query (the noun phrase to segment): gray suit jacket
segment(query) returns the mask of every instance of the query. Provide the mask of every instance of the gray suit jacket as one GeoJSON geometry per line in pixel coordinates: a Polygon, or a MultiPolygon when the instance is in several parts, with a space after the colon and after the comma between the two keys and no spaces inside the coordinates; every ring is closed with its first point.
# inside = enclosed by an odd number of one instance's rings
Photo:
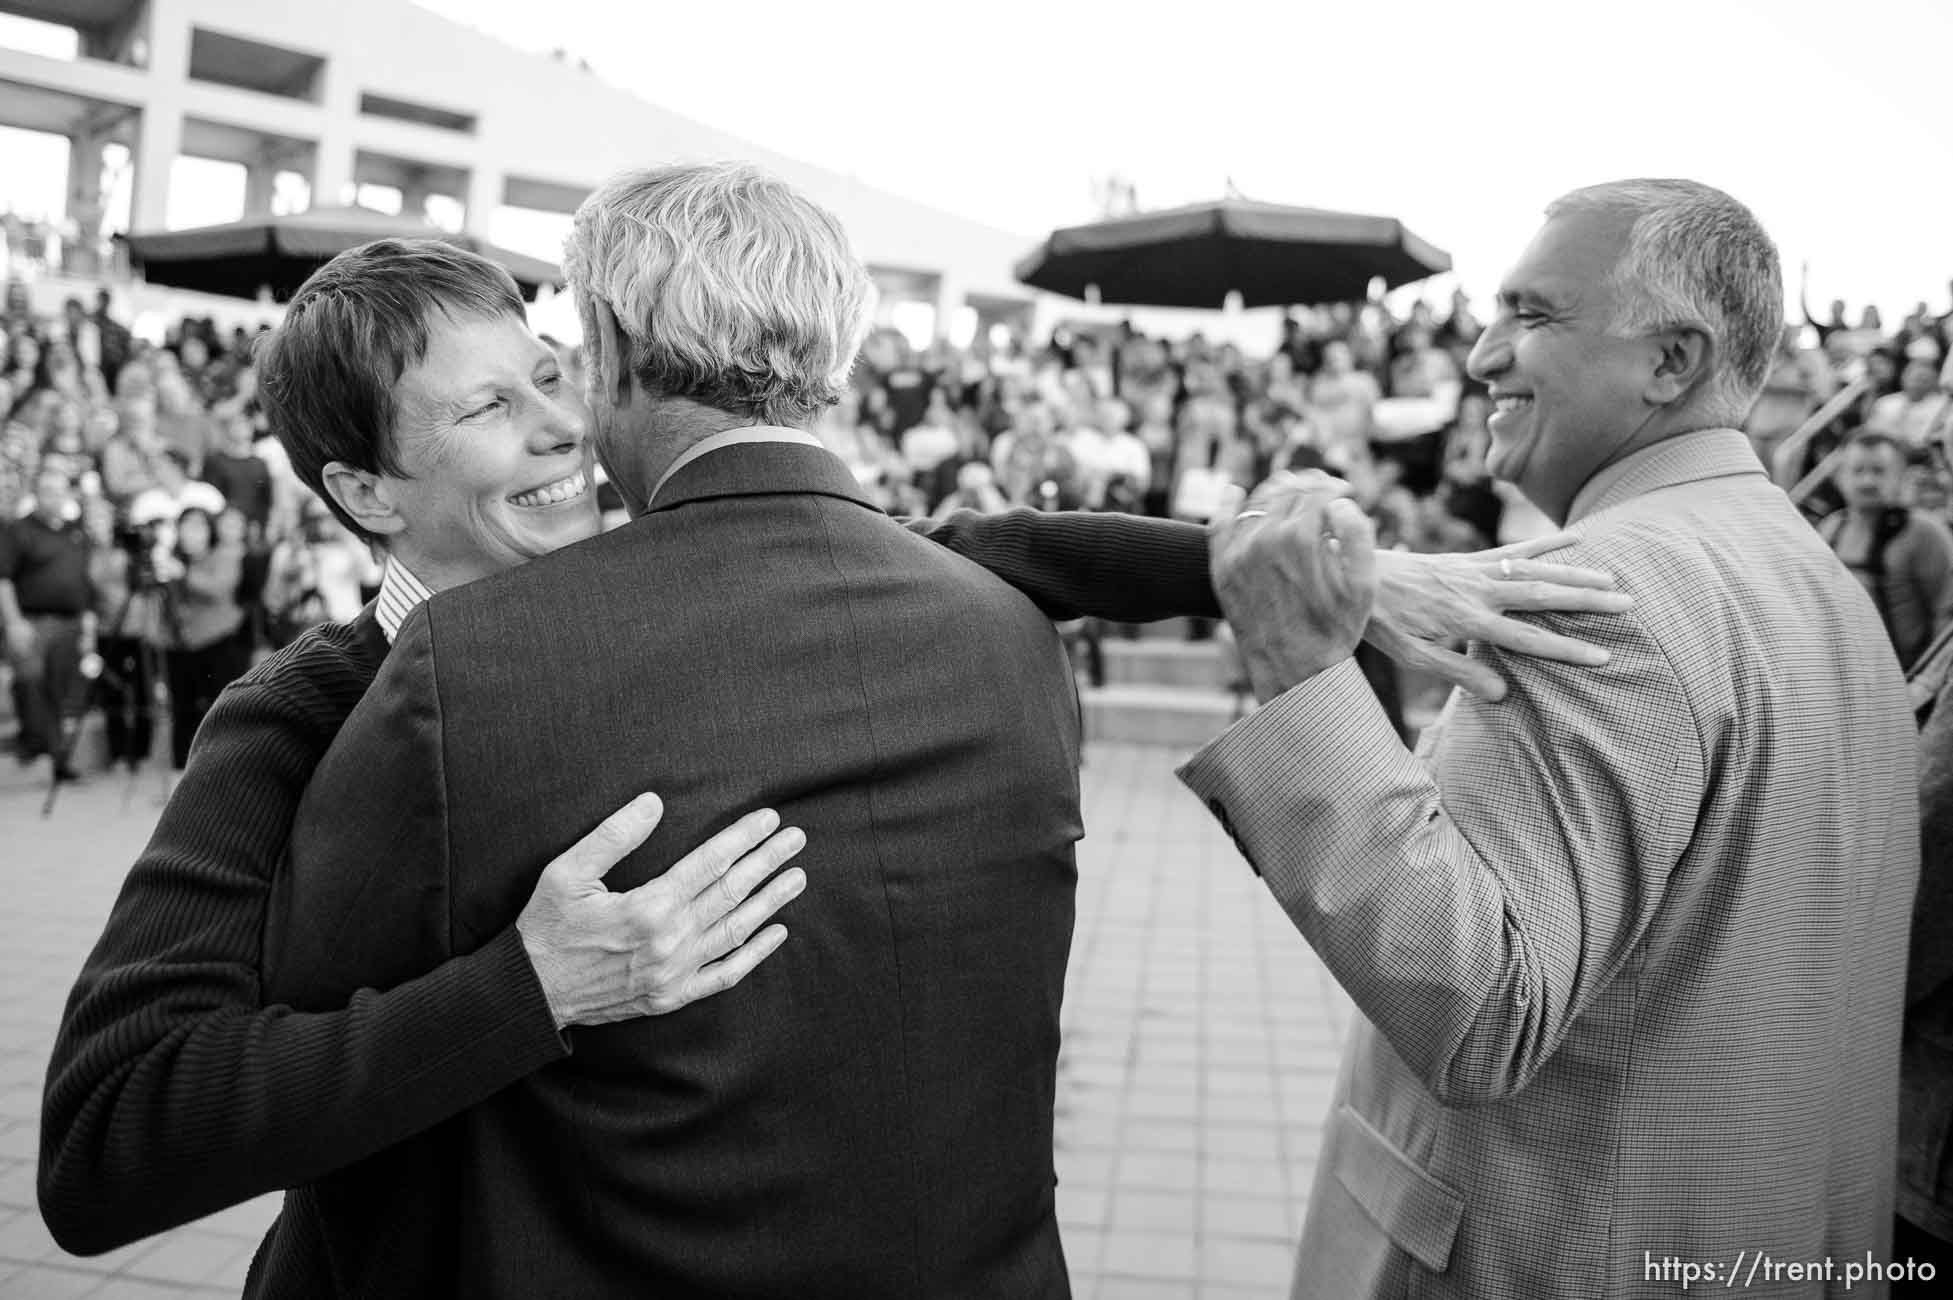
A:
{"type": "Polygon", "coordinates": [[[1869,599],[1762,472],[1742,434],[1715,430],[1668,441],[1613,466],[1575,501],[1577,544],[1554,558],[1611,571],[1638,602],[1629,614],[1543,620],[1613,652],[1605,669],[1586,669],[1480,651],[1511,685],[1503,704],[1456,696],[1415,757],[1402,749],[1350,663],[1303,682],[1226,734],[1182,769],[1363,1012],[1347,1050],[1297,1259],[1296,1296],[1565,1297],[1676,1296],[1681,1277],[1661,1274],[1664,1256],[1735,1271],[1747,1294],[1843,1295],[1844,1263],[1889,1245],[1899,1029],[1908,919],[1918,860],[1913,738],[1903,680],[1869,599]],[[1836,1260],[1832,1282],[1774,1284],[1759,1251],[1776,1261],[1836,1260]]]}

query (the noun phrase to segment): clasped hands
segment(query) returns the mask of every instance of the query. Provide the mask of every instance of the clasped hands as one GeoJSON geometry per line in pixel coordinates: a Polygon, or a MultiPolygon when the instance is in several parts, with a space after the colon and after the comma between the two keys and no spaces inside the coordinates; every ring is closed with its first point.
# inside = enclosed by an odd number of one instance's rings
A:
{"type": "Polygon", "coordinates": [[[1223,504],[1210,531],[1210,569],[1222,609],[1233,627],[1250,681],[1263,702],[1342,660],[1365,638],[1403,665],[1429,672],[1488,700],[1503,699],[1506,685],[1492,669],[1451,648],[1454,640],[1478,640],[1519,653],[1588,666],[1605,665],[1609,655],[1601,648],[1507,616],[1518,611],[1620,613],[1633,605],[1608,573],[1535,559],[1576,539],[1565,532],[1518,545],[1468,554],[1434,555],[1376,550],[1374,529],[1343,481],[1318,471],[1278,476],[1243,504],[1238,489],[1223,504]]]}

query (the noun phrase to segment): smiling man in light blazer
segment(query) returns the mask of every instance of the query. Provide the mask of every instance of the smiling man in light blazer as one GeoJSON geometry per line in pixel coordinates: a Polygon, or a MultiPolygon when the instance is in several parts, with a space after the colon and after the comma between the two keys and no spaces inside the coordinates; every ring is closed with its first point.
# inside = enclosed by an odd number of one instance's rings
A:
{"type": "Polygon", "coordinates": [[[1469,359],[1495,400],[1489,468],[1582,538],[1565,558],[1615,574],[1633,609],[1543,620],[1612,651],[1599,670],[1482,654],[1511,684],[1503,703],[1456,697],[1414,756],[1403,749],[1348,656],[1368,610],[1372,559],[1368,526],[1334,487],[1225,524],[1212,541],[1217,585],[1264,706],[1181,769],[1358,1005],[1304,1227],[1293,1287],[1296,1297],[1604,1298],[1681,1295],[1683,1282],[1797,1296],[1845,1295],[1847,1263],[1885,1260],[1890,1238],[1898,1050],[1909,911],[1919,860],[1912,732],[1904,684],[1871,602],[1762,470],[1738,426],[1766,373],[1784,302],[1776,249],[1750,213],[1723,193],[1687,181],[1602,185],[1563,196],[1501,289],[1501,311],[1469,359]],[[1833,1261],[1828,1281],[1773,1277],[1767,1261],[1833,1261]]]}

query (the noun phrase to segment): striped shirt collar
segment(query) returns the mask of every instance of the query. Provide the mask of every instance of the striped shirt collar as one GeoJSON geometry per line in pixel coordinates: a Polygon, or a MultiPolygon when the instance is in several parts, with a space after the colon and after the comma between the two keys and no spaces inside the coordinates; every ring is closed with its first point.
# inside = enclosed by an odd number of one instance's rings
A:
{"type": "Polygon", "coordinates": [[[434,594],[428,587],[412,574],[398,558],[389,556],[375,607],[375,617],[389,645],[394,642],[404,621],[417,608],[434,594]]]}

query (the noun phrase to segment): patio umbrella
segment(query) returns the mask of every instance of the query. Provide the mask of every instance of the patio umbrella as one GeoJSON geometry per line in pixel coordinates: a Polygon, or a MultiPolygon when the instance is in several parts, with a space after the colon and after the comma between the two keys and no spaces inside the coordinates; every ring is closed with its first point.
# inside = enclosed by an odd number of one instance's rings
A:
{"type": "Polygon", "coordinates": [[[1059,229],[1014,268],[1017,280],[1028,285],[1082,299],[1093,285],[1104,303],[1218,309],[1230,292],[1239,292],[1246,307],[1362,300],[1375,276],[1392,288],[1450,269],[1450,256],[1414,235],[1396,219],[1231,199],[1059,229]]]}
{"type": "Polygon", "coordinates": [[[541,284],[561,285],[563,277],[555,264],[492,244],[471,234],[448,232],[424,222],[363,209],[325,207],[290,215],[253,218],[238,222],[180,231],[135,233],[124,236],[133,261],[152,284],[255,299],[261,286],[269,286],[276,301],[286,302],[309,275],[333,255],[380,238],[435,238],[470,249],[502,265],[516,280],[525,298],[533,300],[541,284]]]}

